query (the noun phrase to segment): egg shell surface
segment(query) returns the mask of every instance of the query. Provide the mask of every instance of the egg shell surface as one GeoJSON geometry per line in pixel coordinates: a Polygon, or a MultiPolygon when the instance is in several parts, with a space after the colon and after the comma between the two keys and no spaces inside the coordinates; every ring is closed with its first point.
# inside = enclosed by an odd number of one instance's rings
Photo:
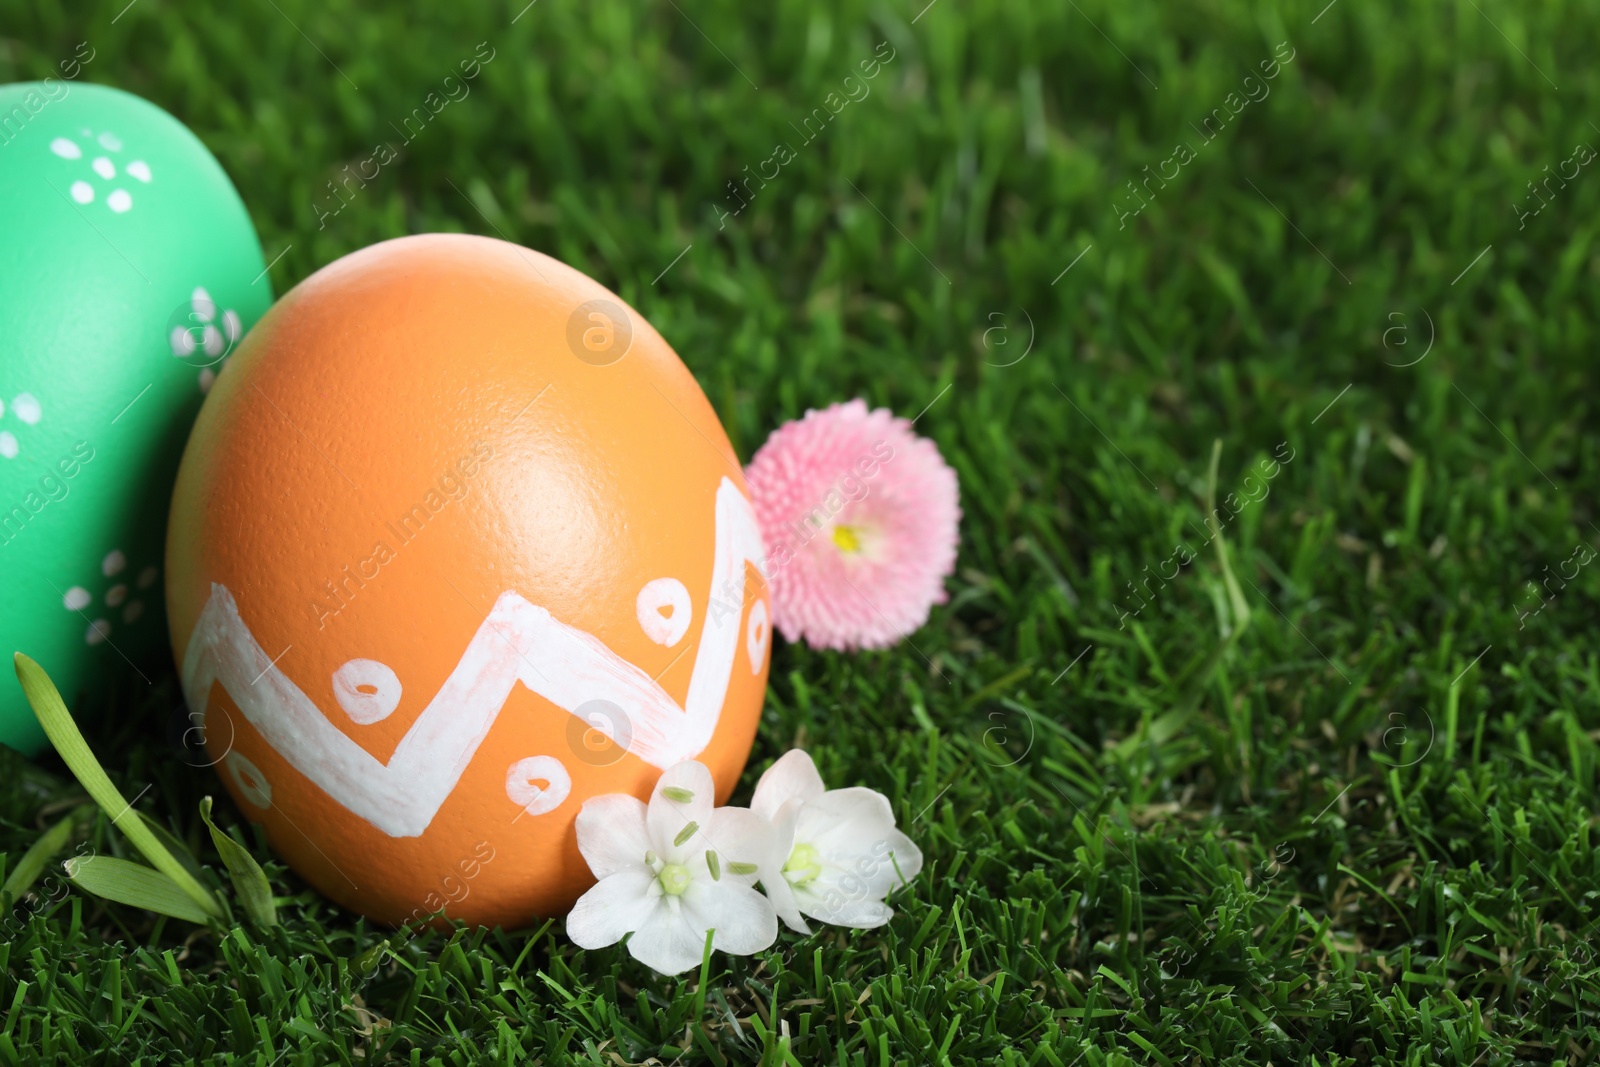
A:
{"type": "MultiPolygon", "coordinates": [[[[71,707],[94,708],[144,695],[167,657],[160,576],[170,492],[187,435],[208,386],[241,337],[272,301],[260,246],[246,209],[220,165],[195,135],[165,111],[130,93],[99,85],[56,80],[0,87],[0,408],[0,651],[24,651],[46,668],[71,707]]],[[[0,687],[0,742],[30,755],[46,740],[16,681],[10,679],[0,687]]]]}
{"type": "Polygon", "coordinates": [[[543,254],[486,237],[437,234],[389,240],[337,260],[294,288],[266,314],[218,380],[193,431],[173,496],[166,579],[172,637],[191,710],[203,712],[206,747],[234,799],[298,873],[338,903],[388,924],[439,916],[510,928],[564,912],[595,879],[577,848],[574,819],[586,798],[619,792],[647,798],[663,768],[688,757],[705,762],[724,801],[745,766],[764,696],[771,639],[758,533],[736,454],[689,370],[644,319],[594,280],[543,254]]]}

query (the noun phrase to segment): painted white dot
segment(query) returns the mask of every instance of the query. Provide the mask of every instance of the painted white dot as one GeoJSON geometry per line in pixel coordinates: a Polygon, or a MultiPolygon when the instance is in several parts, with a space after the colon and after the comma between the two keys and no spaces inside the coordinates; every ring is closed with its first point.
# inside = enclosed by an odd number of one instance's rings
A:
{"type": "Polygon", "coordinates": [[[32,394],[24,393],[18,395],[13,399],[12,406],[13,413],[26,424],[33,425],[38,423],[42,414],[41,404],[32,394]]]}
{"type": "Polygon", "coordinates": [[[130,624],[138,620],[143,615],[143,603],[138,600],[134,600],[127,605],[123,612],[122,618],[125,623],[130,624]]]}
{"type": "Polygon", "coordinates": [[[0,401],[0,416],[3,416],[5,410],[5,406],[3,402],[4,401],[0,401]]]}
{"type": "Polygon", "coordinates": [[[216,325],[208,323],[204,328],[202,334],[202,345],[208,356],[219,356],[224,352],[226,343],[222,333],[216,325]]]}
{"type": "Polygon", "coordinates": [[[8,431],[0,431],[0,457],[11,459],[16,457],[19,451],[17,439],[8,431]]]}
{"type": "Polygon", "coordinates": [[[126,557],[120,549],[114,549],[105,556],[102,561],[102,571],[104,575],[109,577],[120,573],[126,566],[126,557]]]}
{"type": "Polygon", "coordinates": [[[648,582],[640,591],[636,600],[636,617],[647,638],[661,645],[671,647],[681,640],[689,628],[693,613],[689,592],[682,582],[673,577],[661,577],[648,582]]]}
{"type": "Polygon", "coordinates": [[[131,196],[125,189],[115,189],[107,196],[107,205],[114,213],[123,213],[130,209],[132,205],[131,196]]]}
{"type": "Polygon", "coordinates": [[[73,200],[80,204],[88,204],[94,200],[94,190],[87,182],[79,180],[72,183],[69,191],[73,200]]]}
{"type": "Polygon", "coordinates": [[[82,152],[80,148],[76,143],[65,137],[56,137],[50,144],[50,148],[53,153],[62,158],[72,160],[81,158],[82,152]]]}
{"type": "Polygon", "coordinates": [[[158,578],[158,569],[152,565],[145,568],[141,571],[137,579],[137,585],[140,590],[147,589],[154,585],[158,578]]]}
{"type": "Polygon", "coordinates": [[[108,620],[101,618],[91,622],[85,633],[85,643],[94,646],[104,642],[108,639],[112,629],[111,624],[108,620]]]}
{"type": "Polygon", "coordinates": [[[237,342],[242,335],[242,322],[236,311],[229,309],[223,313],[223,330],[230,345],[237,342]]]}
{"type": "Polygon", "coordinates": [[[272,792],[270,784],[260,770],[248,759],[236,751],[230,751],[223,761],[243,798],[255,806],[262,808],[270,808],[272,792]]]}
{"type": "Polygon", "coordinates": [[[98,141],[101,146],[109,151],[120,151],[124,145],[117,136],[108,132],[103,132],[98,136],[98,141]]]}
{"type": "Polygon", "coordinates": [[[128,175],[142,182],[147,183],[151,182],[151,173],[148,164],[141,160],[137,160],[128,164],[125,170],[128,175]]]}
{"type": "Polygon", "coordinates": [[[118,607],[124,602],[128,594],[128,589],[125,584],[119,583],[107,590],[104,599],[106,604],[111,607],[118,607]]]}
{"type": "Polygon", "coordinates": [[[196,347],[195,339],[191,331],[183,326],[174,326],[169,336],[169,343],[174,356],[182,358],[192,354],[196,347]]]}
{"type": "Polygon", "coordinates": [[[115,177],[116,171],[114,164],[105,156],[95,157],[91,164],[94,170],[102,179],[109,180],[115,177]]]}
{"type": "Polygon", "coordinates": [[[354,722],[364,725],[380,721],[390,715],[397,708],[402,692],[401,683],[393,670],[381,662],[368,659],[354,659],[343,664],[332,676],[334,694],[338,703],[354,722]]]}
{"type": "Polygon", "coordinates": [[[753,674],[758,674],[765,660],[770,640],[770,627],[766,600],[758,600],[752,608],[747,625],[746,646],[750,668],[753,674]]]}
{"type": "Polygon", "coordinates": [[[216,314],[216,304],[204,287],[196,287],[191,294],[191,303],[194,314],[203,324],[212,322],[216,314]]]}
{"type": "Polygon", "coordinates": [[[70,611],[78,611],[87,606],[92,600],[91,594],[85,589],[77,585],[68,589],[63,598],[64,607],[70,611]]]}
{"type": "Polygon", "coordinates": [[[208,393],[215,381],[216,377],[215,373],[208,367],[201,370],[198,376],[198,382],[199,388],[202,393],[208,393]]]}
{"type": "Polygon", "coordinates": [[[570,776],[563,764],[553,756],[543,755],[523,759],[511,765],[507,772],[506,787],[508,798],[528,814],[536,816],[550,812],[561,805],[571,792],[572,784],[570,776]]]}

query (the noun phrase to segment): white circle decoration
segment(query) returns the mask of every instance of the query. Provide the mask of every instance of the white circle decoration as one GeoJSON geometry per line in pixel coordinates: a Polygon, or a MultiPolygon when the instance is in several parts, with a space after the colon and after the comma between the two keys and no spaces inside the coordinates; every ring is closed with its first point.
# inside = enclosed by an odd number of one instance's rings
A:
{"type": "Polygon", "coordinates": [[[109,621],[103,618],[92,621],[85,633],[85,642],[92,647],[100,644],[108,639],[112,628],[109,621]]]}
{"type": "Polygon", "coordinates": [[[19,447],[15,437],[8,431],[0,431],[0,455],[7,459],[15,458],[19,451],[19,447]]]}
{"type": "Polygon", "coordinates": [[[158,571],[156,567],[152,565],[144,568],[140,573],[137,580],[138,588],[143,589],[149,588],[155,584],[158,578],[158,571]]]}
{"type": "Polygon", "coordinates": [[[66,609],[72,611],[78,611],[90,604],[92,599],[91,594],[82,587],[75,586],[68,589],[64,596],[63,602],[66,609]]]}
{"type": "Polygon", "coordinates": [[[32,394],[23,393],[17,395],[12,402],[13,413],[26,424],[33,425],[39,423],[42,413],[40,402],[32,394]]]}
{"type": "Polygon", "coordinates": [[[126,567],[126,557],[120,549],[114,549],[103,558],[102,565],[102,571],[105,576],[112,576],[121,572],[126,567]]]}
{"type": "Polygon", "coordinates": [[[127,605],[123,612],[123,619],[125,624],[130,624],[135,622],[142,616],[143,610],[143,606],[142,602],[138,600],[134,600],[127,605]]]}
{"type": "Polygon", "coordinates": [[[647,637],[656,643],[671,648],[682,639],[691,624],[693,612],[689,592],[682,582],[675,578],[664,577],[651,580],[640,590],[636,602],[636,616],[647,637]],[[664,614],[663,609],[670,609],[670,613],[664,614]]]}
{"type": "Polygon", "coordinates": [[[65,137],[56,137],[50,144],[50,148],[53,153],[62,158],[71,160],[81,158],[82,152],[80,148],[76,143],[65,137]]]}
{"type": "Polygon", "coordinates": [[[127,597],[128,589],[125,584],[117,583],[107,590],[104,599],[106,604],[111,607],[116,607],[121,605],[127,597]]]}
{"type": "Polygon", "coordinates": [[[116,189],[107,196],[107,205],[114,213],[123,213],[130,209],[132,205],[131,195],[126,190],[116,189]]]}
{"type": "Polygon", "coordinates": [[[126,171],[130,176],[144,183],[149,183],[151,180],[151,173],[148,164],[141,160],[137,160],[128,164],[126,171]]]}
{"type": "Polygon", "coordinates": [[[114,165],[107,157],[101,156],[94,159],[91,165],[96,173],[103,179],[109,180],[115,177],[116,170],[114,165]]]}
{"type": "Polygon", "coordinates": [[[560,806],[569,796],[572,786],[571,778],[563,764],[553,756],[541,755],[522,759],[511,765],[507,772],[506,787],[508,798],[530,815],[542,815],[560,806]]]}
{"type": "Polygon", "coordinates": [[[237,752],[230,751],[223,761],[227,767],[235,783],[246,800],[259,808],[270,808],[272,792],[270,784],[260,770],[247,758],[237,752]]]}
{"type": "Polygon", "coordinates": [[[368,659],[354,659],[343,664],[332,676],[334,694],[339,705],[354,722],[364,725],[380,721],[390,715],[397,708],[402,692],[402,686],[395,672],[383,663],[368,659]]]}
{"type": "Polygon", "coordinates": [[[69,189],[72,199],[79,204],[88,204],[94,200],[94,190],[88,182],[79,180],[73,182],[69,189]]]}
{"type": "Polygon", "coordinates": [[[757,600],[751,610],[747,624],[746,645],[750,668],[753,674],[759,673],[764,662],[770,641],[771,631],[766,600],[757,600]]]}
{"type": "Polygon", "coordinates": [[[108,132],[102,132],[98,138],[98,143],[104,148],[109,151],[119,151],[124,145],[117,136],[108,132]]]}

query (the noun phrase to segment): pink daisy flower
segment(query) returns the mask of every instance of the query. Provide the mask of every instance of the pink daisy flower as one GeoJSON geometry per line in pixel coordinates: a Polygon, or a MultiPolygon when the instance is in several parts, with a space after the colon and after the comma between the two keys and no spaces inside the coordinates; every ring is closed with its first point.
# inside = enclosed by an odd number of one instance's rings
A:
{"type": "Polygon", "coordinates": [[[926,622],[932,605],[947,600],[942,581],[954,568],[960,516],[957,478],[931,441],[913,434],[910,423],[885,409],[871,410],[858,399],[807,414],[778,428],[755,455],[745,473],[767,553],[766,568],[775,627],[791,642],[804,638],[812,647],[845,650],[889,647],[926,622]]]}

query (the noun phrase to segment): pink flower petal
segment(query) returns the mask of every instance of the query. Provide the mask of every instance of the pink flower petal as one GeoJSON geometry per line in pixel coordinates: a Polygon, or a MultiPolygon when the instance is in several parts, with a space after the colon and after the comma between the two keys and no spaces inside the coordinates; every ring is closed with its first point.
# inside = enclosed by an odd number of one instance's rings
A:
{"type": "Polygon", "coordinates": [[[814,647],[846,650],[889,647],[925,623],[932,605],[946,600],[942,580],[954,571],[960,513],[957,477],[932,442],[914,434],[908,421],[858,399],[807,414],[776,429],[752,460],[745,474],[767,553],[766,568],[775,626],[790,642],[803,638],[814,647]]]}

